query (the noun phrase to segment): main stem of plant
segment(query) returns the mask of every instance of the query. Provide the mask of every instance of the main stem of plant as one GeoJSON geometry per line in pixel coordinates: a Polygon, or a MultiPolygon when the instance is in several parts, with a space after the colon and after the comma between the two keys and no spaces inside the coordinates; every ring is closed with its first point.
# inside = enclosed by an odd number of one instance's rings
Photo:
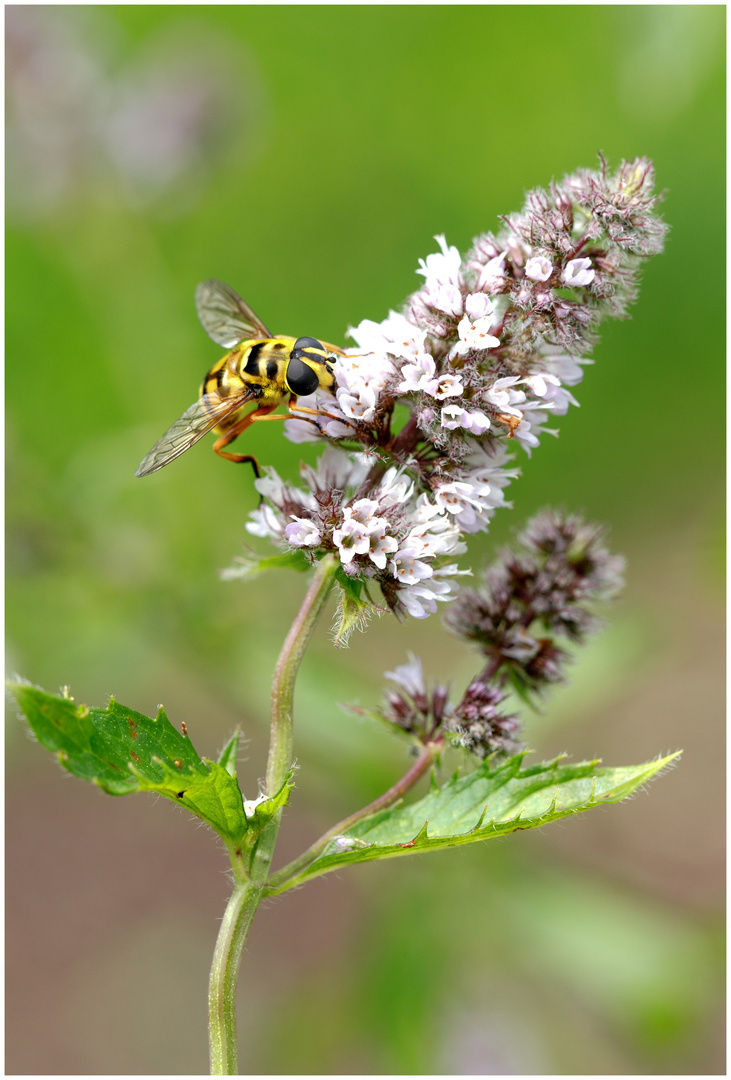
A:
{"type": "MultiPolygon", "coordinates": [[[[233,853],[232,858],[235,886],[224,915],[216,944],[209,983],[209,1026],[211,1075],[238,1075],[238,1063],[235,1003],[240,961],[247,936],[262,897],[274,851],[282,811],[280,810],[260,835],[249,863],[245,865],[240,853],[233,853]]],[[[337,560],[334,555],[327,555],[319,562],[312,581],[283,646],[275,669],[271,701],[271,730],[265,789],[267,796],[272,797],[280,790],[292,765],[292,727],[294,687],[298,668],[332,586],[337,560]]]]}

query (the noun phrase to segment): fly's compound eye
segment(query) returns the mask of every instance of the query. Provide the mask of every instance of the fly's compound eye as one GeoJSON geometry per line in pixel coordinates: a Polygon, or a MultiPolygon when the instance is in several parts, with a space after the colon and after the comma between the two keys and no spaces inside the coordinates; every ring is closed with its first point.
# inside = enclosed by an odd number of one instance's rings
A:
{"type": "MultiPolygon", "coordinates": [[[[293,349],[295,356],[304,351],[315,350],[321,354],[326,352],[321,342],[311,337],[300,337],[295,342],[293,349]]],[[[321,361],[323,355],[319,355],[311,358],[321,361]]]]}
{"type": "MultiPolygon", "coordinates": [[[[289,390],[297,396],[307,396],[315,392],[319,385],[319,376],[311,367],[298,357],[293,355],[289,362],[286,373],[286,382],[289,390]]],[[[302,341],[313,342],[314,339],[305,338],[299,340],[296,346],[302,341]]],[[[319,343],[314,343],[320,348],[319,343]]]]}

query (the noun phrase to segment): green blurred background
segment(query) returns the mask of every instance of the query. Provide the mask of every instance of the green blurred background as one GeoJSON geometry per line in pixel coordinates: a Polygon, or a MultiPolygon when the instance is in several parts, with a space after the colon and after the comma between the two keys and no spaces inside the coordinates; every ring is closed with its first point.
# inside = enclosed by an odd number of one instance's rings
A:
{"type": "MultiPolygon", "coordinates": [[[[257,920],[244,958],[239,992],[242,1073],[649,1074],[723,1073],[723,702],[724,10],[723,6],[313,6],[7,6],[7,593],[9,668],[52,691],[67,683],[79,701],[102,703],[109,694],[148,714],[160,701],[210,757],[240,721],[249,740],[239,776],[248,798],[265,768],[268,679],[305,582],[289,572],[225,584],[216,576],[251,540],[243,526],[255,502],[250,473],[216,459],[206,442],[143,482],[132,475],[145,451],[195,398],[200,379],[219,354],[197,323],[192,294],[199,279],[218,276],[238,289],[274,330],[344,343],[347,325],[383,317],[420,283],[413,271],[441,231],[461,249],[522,203],[523,191],[583,166],[644,154],[654,158],[671,230],[665,254],[647,265],[632,322],[606,324],[574,410],[529,460],[489,538],[475,537],[462,565],[479,564],[534,510],[553,503],[609,523],[613,547],[629,557],[628,584],[605,632],[581,655],[571,687],[556,691],[544,714],[526,719],[537,755],[601,756],[607,764],[630,764],[683,746],[683,763],[635,801],[498,843],[334,874],[268,905],[257,920]]],[[[205,1073],[207,969],[227,891],[224,852],[174,806],[151,799],[113,800],[64,776],[51,758],[27,740],[12,711],[8,725],[7,1072],[13,1073],[205,1073]]],[[[377,702],[383,672],[417,651],[429,672],[463,686],[477,662],[433,617],[419,624],[383,618],[337,653],[323,625],[303,666],[297,700],[298,787],[281,835],[281,861],[394,782],[406,766],[400,746],[338,708],[341,701],[377,702]]],[[[304,454],[272,424],[247,433],[247,448],[291,478],[304,454]]]]}

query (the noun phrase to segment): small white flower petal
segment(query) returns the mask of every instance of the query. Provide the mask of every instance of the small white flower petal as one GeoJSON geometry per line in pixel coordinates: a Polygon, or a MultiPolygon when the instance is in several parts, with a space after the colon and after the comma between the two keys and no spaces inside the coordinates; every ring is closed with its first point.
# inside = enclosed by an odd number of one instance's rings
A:
{"type": "Polygon", "coordinates": [[[562,279],[568,286],[573,287],[585,286],[591,283],[595,275],[595,271],[591,266],[591,259],[587,258],[579,258],[568,261],[562,273],[562,279]]]}
{"type": "Polygon", "coordinates": [[[318,544],[321,538],[321,530],[312,520],[304,518],[295,517],[291,523],[286,526],[285,530],[285,534],[290,545],[294,547],[315,546],[318,544]]]}
{"type": "Polygon", "coordinates": [[[460,396],[463,392],[464,388],[461,379],[458,375],[444,374],[433,381],[433,388],[426,391],[432,396],[438,400],[443,400],[446,398],[460,396]]]}
{"type": "Polygon", "coordinates": [[[552,265],[549,259],[543,256],[536,256],[528,259],[525,266],[525,275],[530,279],[541,282],[546,281],[551,275],[553,271],[552,265]]]}
{"type": "Polygon", "coordinates": [[[493,316],[494,312],[493,304],[489,296],[483,292],[470,293],[466,298],[464,306],[466,315],[472,320],[493,316]]]}

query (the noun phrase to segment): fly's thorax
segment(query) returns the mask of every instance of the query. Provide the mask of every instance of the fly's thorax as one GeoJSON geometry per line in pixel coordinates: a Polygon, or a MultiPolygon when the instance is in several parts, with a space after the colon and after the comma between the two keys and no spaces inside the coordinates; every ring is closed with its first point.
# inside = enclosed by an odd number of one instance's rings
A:
{"type": "Polygon", "coordinates": [[[311,338],[282,337],[244,340],[218,361],[209,371],[203,383],[200,394],[215,394],[223,399],[238,395],[247,390],[263,404],[277,404],[283,395],[308,396],[320,388],[331,392],[335,382],[333,367],[334,357],[318,340],[311,338]]]}
{"type": "Polygon", "coordinates": [[[294,340],[290,338],[272,339],[261,338],[243,341],[218,361],[209,371],[203,383],[200,393],[214,393],[223,398],[240,395],[244,390],[249,390],[258,398],[277,400],[286,392],[285,373],[294,340]]]}
{"type": "Polygon", "coordinates": [[[231,361],[228,366],[233,380],[237,379],[251,386],[258,385],[264,388],[276,385],[282,393],[286,390],[285,377],[287,364],[291,354],[293,342],[291,338],[277,338],[275,339],[262,339],[244,343],[235,350],[236,355],[231,354],[231,361]]]}

